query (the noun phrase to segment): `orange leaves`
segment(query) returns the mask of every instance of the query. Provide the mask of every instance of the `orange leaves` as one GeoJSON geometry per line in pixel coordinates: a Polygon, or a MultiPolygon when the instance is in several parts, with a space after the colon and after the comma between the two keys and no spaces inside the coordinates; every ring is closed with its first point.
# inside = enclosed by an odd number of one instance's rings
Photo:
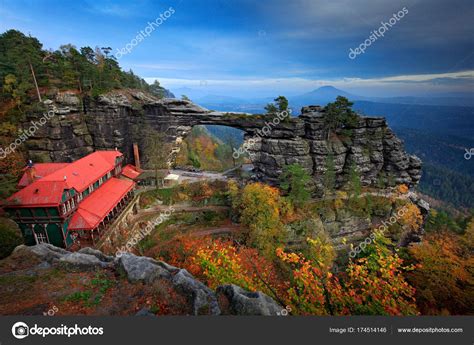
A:
{"type": "MultiPolygon", "coordinates": [[[[324,282],[325,280],[323,272],[300,254],[292,253],[285,253],[281,247],[276,250],[277,256],[282,262],[290,264],[292,271],[292,284],[288,292],[288,299],[287,304],[290,305],[295,312],[305,315],[324,315],[328,314],[328,309],[325,300],[325,289],[324,282]]],[[[327,275],[328,280],[333,276],[327,275]]]]}
{"type": "Polygon", "coordinates": [[[215,288],[220,285],[225,284],[236,284],[248,290],[253,291],[260,290],[272,296],[274,290],[281,291],[284,284],[280,282],[272,263],[259,256],[257,250],[243,247],[237,247],[230,242],[215,240],[211,244],[198,250],[194,260],[201,268],[204,277],[211,288],[215,288]],[[270,284],[273,288],[269,289],[270,284]]]}
{"type": "Polygon", "coordinates": [[[282,250],[284,249],[280,247],[276,249],[276,255],[284,262],[295,264],[300,262],[301,259],[302,261],[302,257],[295,253],[286,253],[282,250]]]}
{"type": "Polygon", "coordinates": [[[408,193],[409,189],[407,185],[403,184],[397,186],[397,190],[400,194],[404,194],[408,193]]]}
{"type": "Polygon", "coordinates": [[[406,267],[402,266],[403,262],[397,255],[385,250],[380,242],[375,241],[376,249],[371,253],[371,257],[360,258],[355,262],[350,262],[343,276],[345,280],[341,283],[338,277],[325,270],[325,266],[317,260],[313,261],[308,260],[300,254],[292,253],[285,253],[281,247],[276,250],[276,255],[282,262],[290,265],[292,275],[291,286],[288,292],[288,303],[296,313],[304,314],[319,315],[331,314],[336,315],[416,315],[417,311],[414,301],[415,290],[404,280],[403,271],[414,269],[410,266],[406,267]]]}
{"type": "Polygon", "coordinates": [[[417,269],[409,273],[408,279],[417,289],[416,295],[422,311],[427,314],[439,313],[447,311],[452,314],[460,314],[469,313],[474,302],[474,262],[472,254],[472,246],[469,250],[469,245],[463,245],[463,238],[447,232],[426,235],[422,243],[411,247],[410,252],[417,264],[417,269]]]}

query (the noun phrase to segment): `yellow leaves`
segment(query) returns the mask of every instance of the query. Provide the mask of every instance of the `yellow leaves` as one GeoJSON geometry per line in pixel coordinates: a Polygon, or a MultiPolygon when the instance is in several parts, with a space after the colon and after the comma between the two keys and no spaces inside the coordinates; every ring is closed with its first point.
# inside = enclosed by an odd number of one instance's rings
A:
{"type": "Polygon", "coordinates": [[[2,122],[0,125],[0,134],[1,136],[12,137],[16,135],[17,135],[18,128],[13,124],[9,122],[2,122]]]}
{"type": "Polygon", "coordinates": [[[296,264],[296,263],[300,262],[301,258],[298,254],[294,253],[285,253],[283,249],[283,248],[280,247],[276,249],[276,253],[277,257],[281,259],[284,262],[296,264]]]}
{"type": "Polygon", "coordinates": [[[347,192],[341,191],[337,191],[336,193],[336,197],[334,201],[334,208],[337,209],[343,208],[345,204],[345,200],[349,199],[348,198],[348,196],[347,192]]]}
{"type": "Polygon", "coordinates": [[[416,205],[415,205],[411,203],[406,205],[399,212],[403,211],[403,216],[402,214],[401,219],[403,223],[409,226],[414,230],[418,230],[422,224],[423,222],[423,218],[419,209],[416,205]]]}

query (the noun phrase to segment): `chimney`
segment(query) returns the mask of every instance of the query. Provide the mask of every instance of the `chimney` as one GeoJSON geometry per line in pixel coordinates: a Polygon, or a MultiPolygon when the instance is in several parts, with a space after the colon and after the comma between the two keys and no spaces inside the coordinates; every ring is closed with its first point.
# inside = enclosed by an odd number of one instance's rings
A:
{"type": "Polygon", "coordinates": [[[36,170],[33,164],[28,164],[28,166],[26,170],[26,172],[28,180],[28,184],[30,184],[34,182],[36,178],[36,170]]]}
{"type": "Polygon", "coordinates": [[[135,167],[138,169],[140,169],[140,160],[138,147],[137,143],[133,143],[133,147],[134,157],[135,167]]]}

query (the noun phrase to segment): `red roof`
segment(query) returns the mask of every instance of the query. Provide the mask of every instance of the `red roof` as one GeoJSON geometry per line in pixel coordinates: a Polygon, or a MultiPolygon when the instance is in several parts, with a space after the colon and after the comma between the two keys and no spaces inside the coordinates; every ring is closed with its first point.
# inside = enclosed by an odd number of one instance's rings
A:
{"type": "Polygon", "coordinates": [[[97,227],[100,223],[130,190],[134,187],[135,183],[132,181],[115,178],[111,178],[80,203],[78,208],[72,217],[68,227],[69,230],[91,230],[97,227]]]}
{"type": "Polygon", "coordinates": [[[98,151],[88,155],[49,175],[41,179],[44,181],[64,181],[65,176],[68,188],[74,188],[76,191],[81,192],[85,190],[88,186],[110,171],[114,169],[115,165],[115,159],[123,154],[118,151],[98,151]]]}
{"type": "Polygon", "coordinates": [[[118,151],[98,151],[71,163],[37,180],[8,198],[7,205],[15,205],[28,207],[58,205],[60,202],[64,189],[70,189],[74,188],[77,192],[83,192],[86,188],[108,172],[114,169],[116,158],[123,155],[118,151]]]}
{"type": "Polygon", "coordinates": [[[7,199],[7,204],[12,205],[30,207],[39,207],[56,206],[60,203],[64,189],[68,189],[64,181],[43,181],[40,179],[24,188],[7,199]]]}
{"type": "Polygon", "coordinates": [[[140,176],[143,171],[143,170],[137,168],[133,165],[129,164],[122,169],[122,175],[131,179],[135,179],[139,176],[140,176]]]}
{"type": "MultiPolygon", "coordinates": [[[[35,175],[36,179],[38,179],[46,176],[60,169],[61,169],[70,164],[71,163],[36,163],[35,165],[34,163],[35,175]]],[[[18,183],[17,187],[21,188],[25,187],[31,183],[31,181],[29,181],[28,175],[26,171],[29,168],[25,168],[24,170],[25,172],[18,183]]]]}

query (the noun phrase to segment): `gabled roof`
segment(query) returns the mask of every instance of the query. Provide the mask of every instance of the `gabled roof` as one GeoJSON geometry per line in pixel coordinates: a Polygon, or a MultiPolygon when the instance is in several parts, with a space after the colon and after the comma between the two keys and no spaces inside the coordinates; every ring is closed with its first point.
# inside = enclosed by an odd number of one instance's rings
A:
{"type": "MultiPolygon", "coordinates": [[[[71,163],[37,163],[33,165],[35,166],[34,167],[36,179],[39,179],[48,175],[56,171],[65,167],[71,163]]],[[[24,168],[26,169],[23,169],[25,172],[18,183],[17,187],[21,188],[25,187],[31,183],[33,182],[29,180],[28,174],[26,171],[29,168],[24,168]]]]}
{"type": "Polygon", "coordinates": [[[97,151],[90,154],[47,176],[42,179],[44,181],[64,181],[66,176],[66,183],[69,188],[73,188],[80,192],[84,191],[89,185],[97,180],[106,173],[114,169],[115,165],[115,159],[123,154],[118,151],[97,151]]]}
{"type": "Polygon", "coordinates": [[[60,203],[64,189],[70,189],[74,188],[77,192],[83,192],[90,185],[96,181],[102,176],[114,169],[116,158],[123,155],[118,151],[96,151],[51,173],[37,180],[11,196],[7,200],[7,205],[15,205],[28,207],[39,206],[54,206],[60,203]]]}
{"type": "Polygon", "coordinates": [[[57,206],[60,203],[64,190],[68,188],[64,181],[43,181],[40,179],[22,189],[8,198],[6,204],[11,206],[30,207],[34,206],[39,207],[57,206]]]}
{"type": "Polygon", "coordinates": [[[123,175],[128,178],[133,179],[133,180],[137,178],[142,174],[143,170],[139,169],[133,165],[129,164],[122,168],[122,175],[123,175]]]}
{"type": "Polygon", "coordinates": [[[91,230],[98,226],[101,221],[106,217],[125,195],[134,187],[135,183],[131,180],[119,179],[113,177],[106,182],[90,195],[81,202],[77,210],[72,217],[68,227],[69,230],[91,230]]]}

